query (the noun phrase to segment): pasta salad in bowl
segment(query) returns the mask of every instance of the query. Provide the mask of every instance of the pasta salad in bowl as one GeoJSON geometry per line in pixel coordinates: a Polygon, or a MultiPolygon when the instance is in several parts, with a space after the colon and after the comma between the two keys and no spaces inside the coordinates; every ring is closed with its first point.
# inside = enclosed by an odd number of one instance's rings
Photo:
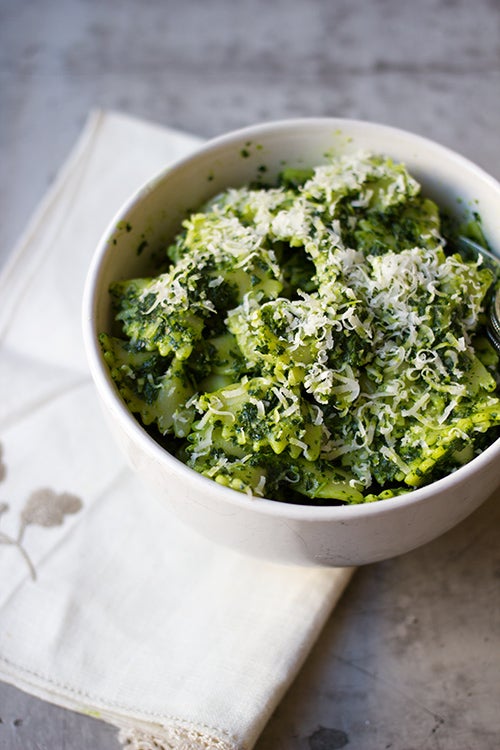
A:
{"type": "Polygon", "coordinates": [[[130,461],[179,517],[214,540],[251,554],[290,563],[324,565],[361,564],[403,553],[443,533],[484,501],[496,484],[500,418],[498,355],[487,336],[486,306],[498,280],[497,268],[480,257],[467,258],[457,253],[454,237],[465,234],[491,251],[500,241],[497,213],[500,186],[479,168],[446,148],[412,134],[372,123],[330,119],[309,119],[263,124],[218,138],[161,174],[128,202],[102,239],[90,270],[84,300],[84,330],[91,369],[115,434],[130,461]]]}

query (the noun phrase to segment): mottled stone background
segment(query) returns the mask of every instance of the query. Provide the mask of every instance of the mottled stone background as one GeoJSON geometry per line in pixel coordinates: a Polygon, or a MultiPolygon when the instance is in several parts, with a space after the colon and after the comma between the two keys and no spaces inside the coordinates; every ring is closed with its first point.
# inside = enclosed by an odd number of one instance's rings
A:
{"type": "MultiPolygon", "coordinates": [[[[331,115],[370,119],[410,129],[458,150],[500,178],[500,1],[494,0],[201,0],[0,0],[0,263],[4,262],[9,250],[76,139],[90,109],[100,107],[116,109],[206,137],[261,120],[306,115],[331,115]]],[[[403,557],[359,570],[298,678],[267,727],[255,750],[389,750],[496,750],[500,745],[500,584],[500,508],[493,498],[468,520],[436,542],[403,557]]],[[[0,747],[11,750],[112,750],[119,747],[113,730],[100,722],[68,713],[0,684],[0,747]]]]}

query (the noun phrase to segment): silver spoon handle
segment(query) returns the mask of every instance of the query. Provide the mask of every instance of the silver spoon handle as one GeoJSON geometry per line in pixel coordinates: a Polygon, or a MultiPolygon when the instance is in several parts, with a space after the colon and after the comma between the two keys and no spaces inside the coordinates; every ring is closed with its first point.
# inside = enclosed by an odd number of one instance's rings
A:
{"type": "Polygon", "coordinates": [[[486,266],[494,272],[496,277],[496,288],[493,286],[492,296],[487,308],[488,322],[486,327],[486,331],[491,344],[500,356],[500,287],[498,283],[500,279],[500,259],[477,243],[467,237],[461,235],[451,243],[462,256],[466,258],[472,254],[474,258],[482,257],[486,266]]]}
{"type": "Polygon", "coordinates": [[[490,341],[499,355],[500,355],[500,293],[498,289],[492,300],[490,305],[487,329],[488,336],[490,341]]]}

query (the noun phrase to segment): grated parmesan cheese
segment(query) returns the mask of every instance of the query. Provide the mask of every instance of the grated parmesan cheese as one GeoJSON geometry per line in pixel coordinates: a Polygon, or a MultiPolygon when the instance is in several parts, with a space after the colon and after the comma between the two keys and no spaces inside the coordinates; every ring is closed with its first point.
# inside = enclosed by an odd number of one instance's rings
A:
{"type": "MultiPolygon", "coordinates": [[[[475,344],[491,274],[480,262],[468,262],[446,251],[437,206],[420,195],[420,186],[403,166],[384,156],[351,153],[335,157],[306,174],[297,188],[284,181],[276,188],[233,187],[214,197],[202,210],[189,217],[170,252],[174,261],[168,271],[154,278],[123,284],[119,318],[136,354],[146,351],[164,360],[164,368],[174,361],[179,369],[178,380],[162,380],[164,374],[141,363],[114,362],[114,371],[130,404],[146,390],[153,403],[155,391],[174,401],[183,387],[186,391],[172,418],[183,438],[189,429],[183,448],[190,465],[221,484],[261,497],[265,492],[280,498],[284,487],[309,496],[359,502],[373,487],[395,489],[429,481],[445,461],[457,466],[463,444],[476,445],[476,437],[500,422],[500,404],[495,377],[481,360],[475,344]]],[[[155,406],[143,412],[150,423],[155,406]]]]}

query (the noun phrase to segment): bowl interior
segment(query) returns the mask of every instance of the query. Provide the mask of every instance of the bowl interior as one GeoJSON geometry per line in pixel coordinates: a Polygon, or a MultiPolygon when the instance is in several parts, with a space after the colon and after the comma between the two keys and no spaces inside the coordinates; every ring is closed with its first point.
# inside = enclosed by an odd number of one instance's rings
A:
{"type": "MultiPolygon", "coordinates": [[[[303,167],[326,163],[329,154],[363,150],[385,154],[405,163],[411,173],[421,183],[424,194],[433,199],[444,209],[461,220],[480,214],[484,233],[494,249],[500,247],[500,187],[496,181],[472,163],[448,149],[418,136],[389,127],[357,121],[326,119],[271,123],[242,130],[214,140],[154,179],[127,203],[109,227],[96,253],[87,282],[85,324],[87,345],[94,377],[102,396],[105,390],[107,399],[116,399],[117,395],[107,369],[100,356],[97,334],[113,329],[112,312],[108,288],[111,281],[145,275],[152,269],[155,258],[178,231],[184,218],[221,190],[255,181],[271,184],[284,166],[303,167]]],[[[131,422],[136,420],[122,407],[119,418],[131,422]]],[[[419,496],[430,494],[426,487],[408,494],[419,496]]],[[[470,463],[454,474],[470,471],[470,463]]],[[[225,490],[224,494],[239,495],[231,490],[225,490]]],[[[500,453],[500,440],[494,452],[500,453]]],[[[199,476],[202,483],[211,482],[199,476]]]]}

